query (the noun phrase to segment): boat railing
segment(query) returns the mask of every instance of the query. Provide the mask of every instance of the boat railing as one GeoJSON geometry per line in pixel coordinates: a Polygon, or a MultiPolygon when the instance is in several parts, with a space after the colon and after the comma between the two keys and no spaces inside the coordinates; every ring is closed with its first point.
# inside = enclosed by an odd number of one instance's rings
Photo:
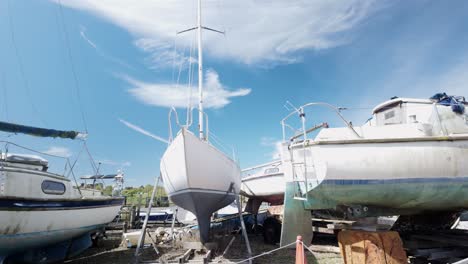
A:
{"type": "Polygon", "coordinates": [[[171,107],[169,112],[168,115],[168,121],[169,137],[168,144],[170,144],[173,140],[172,122],[172,114],[176,115],[175,116],[175,121],[178,127],[182,128],[184,126],[180,125],[178,114],[176,109],[174,108],[176,107],[171,107]]]}
{"type": "Polygon", "coordinates": [[[330,104],[322,102],[312,102],[301,106],[298,108],[294,107],[294,111],[293,111],[284,118],[281,121],[283,137],[283,141],[293,141],[299,138],[303,138],[304,142],[308,139],[306,135],[320,128],[324,127],[328,127],[327,123],[320,124],[306,130],[306,114],[305,109],[314,106],[322,106],[329,109],[333,110],[337,115],[344,123],[353,133],[356,137],[361,138],[361,137],[354,128],[351,122],[347,121],[341,113],[339,108],[330,104]],[[290,125],[286,122],[296,114],[298,114],[301,120],[301,129],[295,129],[290,125]],[[294,135],[287,139],[287,129],[292,130],[294,135]]]}
{"type": "Polygon", "coordinates": [[[242,172],[242,177],[245,177],[254,175],[258,173],[260,169],[269,168],[270,167],[276,168],[281,165],[281,160],[277,160],[262,164],[260,164],[255,166],[242,169],[241,174],[242,172]]]}
{"type": "MultiPolygon", "coordinates": [[[[297,185],[297,187],[294,195],[294,199],[303,200],[307,200],[309,188],[308,170],[314,170],[314,165],[310,166],[307,165],[307,157],[306,150],[307,142],[314,140],[312,139],[308,139],[307,135],[312,132],[322,128],[328,128],[328,123],[323,122],[310,128],[306,128],[306,113],[305,109],[314,106],[321,106],[330,109],[338,115],[338,116],[353,133],[358,138],[362,138],[353,127],[351,122],[347,121],[340,112],[340,108],[324,102],[311,102],[297,108],[288,103],[295,109],[291,113],[281,120],[283,138],[283,142],[289,141],[290,146],[294,143],[298,143],[297,147],[302,148],[302,154],[291,152],[292,179],[297,185]],[[295,114],[299,115],[301,128],[296,129],[291,125],[286,122],[292,118],[295,114]],[[293,133],[292,137],[287,138],[286,131],[287,129],[291,129],[293,133]]],[[[312,155],[312,153],[308,154],[312,155]]]]}
{"type": "MultiPolygon", "coordinates": [[[[236,157],[236,153],[235,148],[231,146],[227,146],[222,140],[209,130],[209,118],[207,112],[202,112],[197,108],[195,107],[190,110],[190,114],[187,116],[192,116],[192,111],[195,110],[202,113],[204,118],[204,139],[212,145],[215,145],[220,148],[218,149],[227,155],[233,160],[237,162],[236,157]]],[[[174,137],[172,127],[173,119],[172,121],[174,115],[174,120],[177,126],[181,129],[188,129],[193,123],[193,119],[191,118],[188,119],[185,125],[181,124],[178,115],[177,111],[173,106],[169,112],[168,117],[169,137],[169,141],[168,139],[169,144],[172,142],[174,137]]]]}
{"type": "Polygon", "coordinates": [[[222,139],[212,132],[210,132],[210,139],[209,143],[214,146],[220,151],[222,152],[229,157],[234,161],[237,163],[239,163],[237,159],[236,151],[234,147],[231,145],[226,144],[222,139]]]}
{"type": "MultiPolygon", "coordinates": [[[[177,111],[174,106],[169,111],[168,115],[168,119],[169,137],[169,144],[171,143],[174,137],[173,135],[172,124],[172,115],[174,114],[175,121],[177,126],[181,129],[188,129],[193,123],[192,117],[188,119],[185,125],[183,125],[180,123],[177,111]]],[[[202,112],[204,119],[206,125],[205,126],[205,135],[204,139],[208,141],[209,139],[210,134],[209,129],[209,120],[208,116],[206,112],[202,112]]],[[[198,108],[193,108],[189,111],[192,112],[194,109],[198,111],[199,112],[201,112],[198,108]]],[[[193,116],[190,112],[189,116],[193,116]]]]}

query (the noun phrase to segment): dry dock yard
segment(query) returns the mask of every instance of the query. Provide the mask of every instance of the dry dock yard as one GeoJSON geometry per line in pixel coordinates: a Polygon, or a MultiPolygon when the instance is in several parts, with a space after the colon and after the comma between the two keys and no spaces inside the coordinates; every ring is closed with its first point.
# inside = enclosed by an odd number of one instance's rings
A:
{"type": "MultiPolygon", "coordinates": [[[[113,230],[108,232],[107,238],[102,240],[97,247],[90,248],[82,254],[72,259],[64,262],[72,264],[89,264],[134,263],[135,259],[135,247],[127,248],[126,244],[122,244],[122,231],[113,230]]],[[[344,263],[339,253],[339,248],[336,240],[333,236],[322,235],[317,236],[312,247],[314,254],[306,251],[307,263],[334,264],[344,263]]],[[[147,245],[141,252],[139,259],[139,263],[182,263],[180,259],[187,251],[180,247],[173,247],[171,243],[164,245],[157,245],[161,255],[157,255],[151,245],[147,245]]],[[[238,234],[227,253],[221,258],[224,249],[219,249],[216,256],[210,261],[213,263],[237,263],[242,260],[247,258],[247,252],[246,247],[241,235],[238,234]]],[[[294,263],[296,254],[295,247],[281,250],[256,258],[253,263],[267,264],[274,263],[294,263]]],[[[275,245],[265,244],[262,235],[249,234],[249,239],[251,243],[252,251],[253,255],[258,255],[279,248],[275,245]]],[[[207,252],[196,252],[187,259],[186,263],[203,263],[203,259],[207,252]]]]}
{"type": "MultiPolygon", "coordinates": [[[[214,240],[217,241],[217,248],[210,250],[202,249],[197,241],[196,232],[186,227],[175,227],[173,240],[170,235],[171,229],[166,223],[165,227],[152,226],[148,228],[144,246],[140,251],[139,257],[135,258],[136,247],[140,230],[136,229],[129,230],[124,234],[121,229],[107,230],[107,237],[103,238],[94,246],[83,253],[64,262],[73,264],[98,263],[102,264],[113,263],[248,263],[248,261],[242,262],[248,258],[247,248],[241,232],[230,234],[217,235],[214,240]]],[[[348,263],[352,264],[367,263],[417,263],[456,263],[468,257],[468,239],[467,222],[459,222],[456,228],[451,230],[411,233],[400,235],[404,250],[403,254],[398,255],[393,252],[394,259],[390,259],[378,246],[379,242],[372,238],[376,232],[364,233],[366,238],[350,246],[361,249],[350,254],[340,250],[339,244],[347,242],[337,241],[336,231],[337,227],[343,227],[339,224],[328,226],[328,231],[322,228],[314,234],[312,245],[305,249],[306,263],[329,264],[348,263]],[[400,260],[403,255],[404,261],[400,260]]],[[[268,264],[273,263],[296,263],[296,245],[279,249],[279,244],[271,244],[265,243],[262,231],[249,233],[249,239],[252,251],[252,256],[257,256],[252,263],[268,264]]]]}

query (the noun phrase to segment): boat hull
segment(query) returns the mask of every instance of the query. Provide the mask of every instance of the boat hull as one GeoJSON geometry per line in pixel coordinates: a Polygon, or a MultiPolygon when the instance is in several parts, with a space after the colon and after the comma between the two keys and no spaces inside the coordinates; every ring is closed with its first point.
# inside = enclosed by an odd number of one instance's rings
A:
{"type": "Polygon", "coordinates": [[[242,179],[241,194],[247,197],[256,199],[267,202],[274,205],[282,204],[284,199],[285,184],[284,173],[275,173],[277,174],[263,175],[258,175],[246,177],[242,179]]]}
{"type": "Polygon", "coordinates": [[[118,213],[123,202],[123,198],[67,200],[27,200],[23,199],[1,198],[0,203],[0,256],[5,257],[20,252],[26,252],[30,250],[38,249],[66,241],[72,240],[83,235],[100,229],[113,220],[118,213]]]}
{"type": "MultiPolygon", "coordinates": [[[[466,160],[468,156],[468,140],[427,140],[410,142],[374,142],[351,144],[315,144],[306,148],[307,164],[314,164],[315,171],[309,168],[311,172],[307,174],[308,194],[307,209],[331,209],[341,205],[360,205],[371,206],[390,210],[397,209],[408,212],[460,210],[468,207],[468,164],[466,160]]],[[[295,155],[303,154],[302,150],[296,150],[295,155]]]]}
{"type": "Polygon", "coordinates": [[[239,192],[240,186],[240,170],[237,164],[223,153],[218,150],[205,141],[200,140],[189,131],[182,129],[177,136],[172,142],[162,157],[160,166],[165,188],[170,199],[177,205],[193,213],[197,218],[200,230],[200,239],[203,244],[209,240],[209,234],[210,218],[212,213],[232,203],[239,192]]]}

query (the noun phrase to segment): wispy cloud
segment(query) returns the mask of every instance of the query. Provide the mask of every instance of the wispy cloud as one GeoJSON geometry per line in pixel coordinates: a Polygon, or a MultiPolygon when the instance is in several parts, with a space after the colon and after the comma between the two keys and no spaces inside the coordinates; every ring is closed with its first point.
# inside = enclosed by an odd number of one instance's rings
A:
{"type": "Polygon", "coordinates": [[[138,126],[126,121],[122,119],[119,119],[119,121],[128,127],[142,134],[150,137],[157,140],[167,144],[169,143],[168,140],[167,140],[152,133],[138,126]]]}
{"type": "Polygon", "coordinates": [[[63,157],[71,157],[72,155],[72,154],[71,150],[65,147],[55,146],[52,146],[47,149],[48,150],[41,151],[47,154],[52,155],[63,157]]]}
{"type": "Polygon", "coordinates": [[[184,69],[188,67],[189,62],[195,62],[194,57],[195,53],[191,54],[184,49],[182,50],[178,50],[174,48],[175,43],[169,43],[163,40],[157,39],[145,38],[141,38],[133,42],[136,46],[150,55],[147,57],[146,61],[150,68],[156,70],[169,67],[180,67],[184,69]]]}
{"type": "Polygon", "coordinates": [[[260,143],[262,146],[266,146],[271,147],[269,146],[274,146],[278,140],[276,138],[272,137],[261,137],[260,142],[260,143]]]}
{"type": "MultiPolygon", "coordinates": [[[[350,32],[382,6],[372,0],[358,0],[342,1],[336,0],[300,1],[260,1],[240,0],[238,1],[226,1],[221,4],[210,2],[203,2],[203,23],[208,26],[221,27],[227,30],[226,38],[210,32],[205,32],[204,37],[208,53],[219,58],[226,58],[248,64],[292,63],[301,60],[300,51],[326,49],[349,43],[354,38],[350,32]]],[[[155,64],[163,62],[167,65],[167,57],[172,54],[175,32],[194,26],[196,19],[196,1],[164,1],[142,0],[131,2],[127,0],[103,0],[99,1],[85,0],[70,0],[61,2],[66,6],[87,11],[112,22],[132,33],[136,40],[136,45],[144,49],[142,42],[152,43],[150,52],[155,64]]],[[[188,46],[193,38],[181,36],[179,41],[188,46]]]]}
{"type": "Polygon", "coordinates": [[[282,158],[281,157],[281,141],[275,138],[271,137],[261,137],[260,141],[260,145],[263,146],[271,148],[269,149],[273,148],[273,150],[268,153],[267,156],[268,156],[273,160],[282,158]]]}
{"type": "Polygon", "coordinates": [[[86,32],[86,27],[82,26],[80,26],[80,36],[91,46],[95,49],[97,49],[97,48],[96,44],[87,37],[86,32]]]}
{"type": "MultiPolygon", "coordinates": [[[[196,101],[196,97],[197,93],[194,91],[191,93],[188,85],[159,84],[142,82],[129,77],[124,78],[134,87],[129,90],[130,94],[143,103],[150,105],[165,107],[179,107],[177,108],[187,107],[190,94],[192,94],[191,100],[192,106],[196,101]]],[[[252,90],[248,88],[239,88],[235,90],[230,89],[221,83],[217,72],[213,70],[207,70],[205,77],[204,88],[204,107],[218,109],[223,107],[230,103],[230,99],[234,97],[247,96],[252,90]]]]}
{"type": "Polygon", "coordinates": [[[83,40],[90,46],[95,50],[98,55],[109,61],[120,65],[125,67],[129,69],[135,69],[132,66],[120,59],[116,57],[112,56],[108,54],[99,47],[98,46],[95,42],[91,40],[87,34],[87,29],[84,25],[80,25],[80,35],[83,40]]]}
{"type": "Polygon", "coordinates": [[[273,160],[278,159],[282,158],[281,157],[282,149],[281,141],[277,141],[276,143],[275,141],[275,146],[273,147],[275,147],[273,152],[271,152],[271,157],[273,160]]]}

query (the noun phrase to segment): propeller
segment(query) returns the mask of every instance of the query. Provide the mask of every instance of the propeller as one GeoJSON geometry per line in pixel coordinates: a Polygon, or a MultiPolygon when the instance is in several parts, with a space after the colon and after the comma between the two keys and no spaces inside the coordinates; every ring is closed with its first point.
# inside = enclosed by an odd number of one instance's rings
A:
{"type": "Polygon", "coordinates": [[[157,140],[164,143],[169,144],[169,141],[163,138],[153,134],[150,132],[138,126],[128,122],[122,119],[119,119],[119,121],[131,129],[132,129],[142,134],[157,140]]]}

